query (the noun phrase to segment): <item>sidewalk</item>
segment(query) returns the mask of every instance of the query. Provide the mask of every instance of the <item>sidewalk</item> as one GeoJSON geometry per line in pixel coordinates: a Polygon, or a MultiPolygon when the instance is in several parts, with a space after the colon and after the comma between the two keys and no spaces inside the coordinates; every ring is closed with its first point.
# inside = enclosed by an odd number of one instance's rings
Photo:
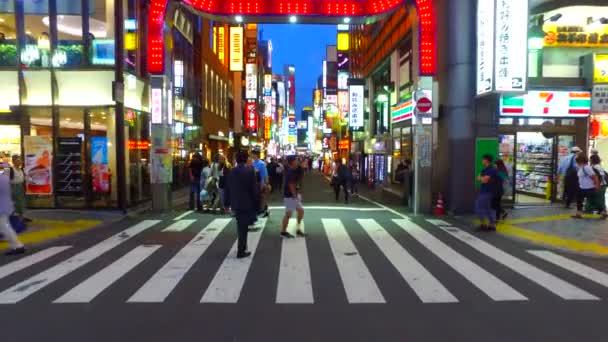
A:
{"type": "MultiPolygon", "coordinates": [[[[595,256],[608,256],[608,221],[598,219],[599,215],[585,215],[583,219],[573,219],[574,210],[570,210],[557,206],[527,207],[510,210],[506,220],[498,224],[497,229],[498,233],[537,244],[572,252],[595,256]]],[[[473,227],[479,223],[473,215],[454,217],[473,227]]]]}

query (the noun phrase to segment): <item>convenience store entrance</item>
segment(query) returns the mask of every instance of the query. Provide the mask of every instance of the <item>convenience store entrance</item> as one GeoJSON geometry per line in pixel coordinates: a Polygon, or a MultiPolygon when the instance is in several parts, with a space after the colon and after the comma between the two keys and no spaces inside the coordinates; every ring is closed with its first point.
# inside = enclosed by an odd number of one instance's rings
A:
{"type": "Polygon", "coordinates": [[[558,166],[561,159],[569,155],[569,149],[575,145],[575,135],[553,135],[537,131],[533,132],[519,132],[499,136],[499,158],[504,161],[508,171],[510,189],[506,190],[505,200],[510,201],[517,205],[548,205],[562,200],[563,188],[559,182],[556,184],[558,166]]]}

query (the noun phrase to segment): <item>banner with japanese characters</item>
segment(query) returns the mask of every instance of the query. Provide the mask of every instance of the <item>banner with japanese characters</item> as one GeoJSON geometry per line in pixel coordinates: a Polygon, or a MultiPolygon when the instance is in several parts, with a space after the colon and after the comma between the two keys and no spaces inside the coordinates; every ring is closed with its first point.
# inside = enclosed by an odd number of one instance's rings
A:
{"type": "Polygon", "coordinates": [[[528,37],[528,0],[497,0],[495,18],[496,18],[495,33],[495,90],[501,92],[522,92],[526,91],[527,76],[527,57],[528,51],[527,47],[528,37]]]}
{"type": "Polygon", "coordinates": [[[349,126],[351,130],[359,130],[363,128],[364,124],[364,85],[349,85],[349,110],[348,112],[349,126]]]}

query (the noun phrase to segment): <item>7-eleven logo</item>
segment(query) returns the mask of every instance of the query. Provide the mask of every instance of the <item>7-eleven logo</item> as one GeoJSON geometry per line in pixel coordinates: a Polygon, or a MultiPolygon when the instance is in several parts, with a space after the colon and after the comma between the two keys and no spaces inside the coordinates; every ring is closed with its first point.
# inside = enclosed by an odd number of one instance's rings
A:
{"type": "Polygon", "coordinates": [[[539,95],[540,98],[543,99],[544,106],[543,109],[543,114],[549,114],[551,102],[553,101],[554,97],[555,97],[553,92],[540,92],[539,95]]]}

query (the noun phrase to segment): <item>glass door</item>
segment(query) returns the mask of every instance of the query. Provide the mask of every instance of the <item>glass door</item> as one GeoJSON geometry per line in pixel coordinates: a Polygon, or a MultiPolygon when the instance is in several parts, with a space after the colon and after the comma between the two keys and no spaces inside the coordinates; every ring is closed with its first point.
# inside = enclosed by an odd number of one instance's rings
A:
{"type": "Polygon", "coordinates": [[[516,138],[516,148],[515,187],[516,203],[522,205],[529,205],[550,204],[553,198],[553,191],[552,186],[553,182],[554,148],[554,139],[545,137],[542,133],[536,132],[518,132],[516,138]]]}
{"type": "Polygon", "coordinates": [[[505,192],[503,198],[506,202],[512,202],[514,198],[514,189],[515,181],[514,183],[515,167],[515,148],[516,144],[514,134],[508,135],[499,135],[499,152],[498,157],[504,164],[507,170],[508,177],[508,181],[505,185],[505,192]]]}

